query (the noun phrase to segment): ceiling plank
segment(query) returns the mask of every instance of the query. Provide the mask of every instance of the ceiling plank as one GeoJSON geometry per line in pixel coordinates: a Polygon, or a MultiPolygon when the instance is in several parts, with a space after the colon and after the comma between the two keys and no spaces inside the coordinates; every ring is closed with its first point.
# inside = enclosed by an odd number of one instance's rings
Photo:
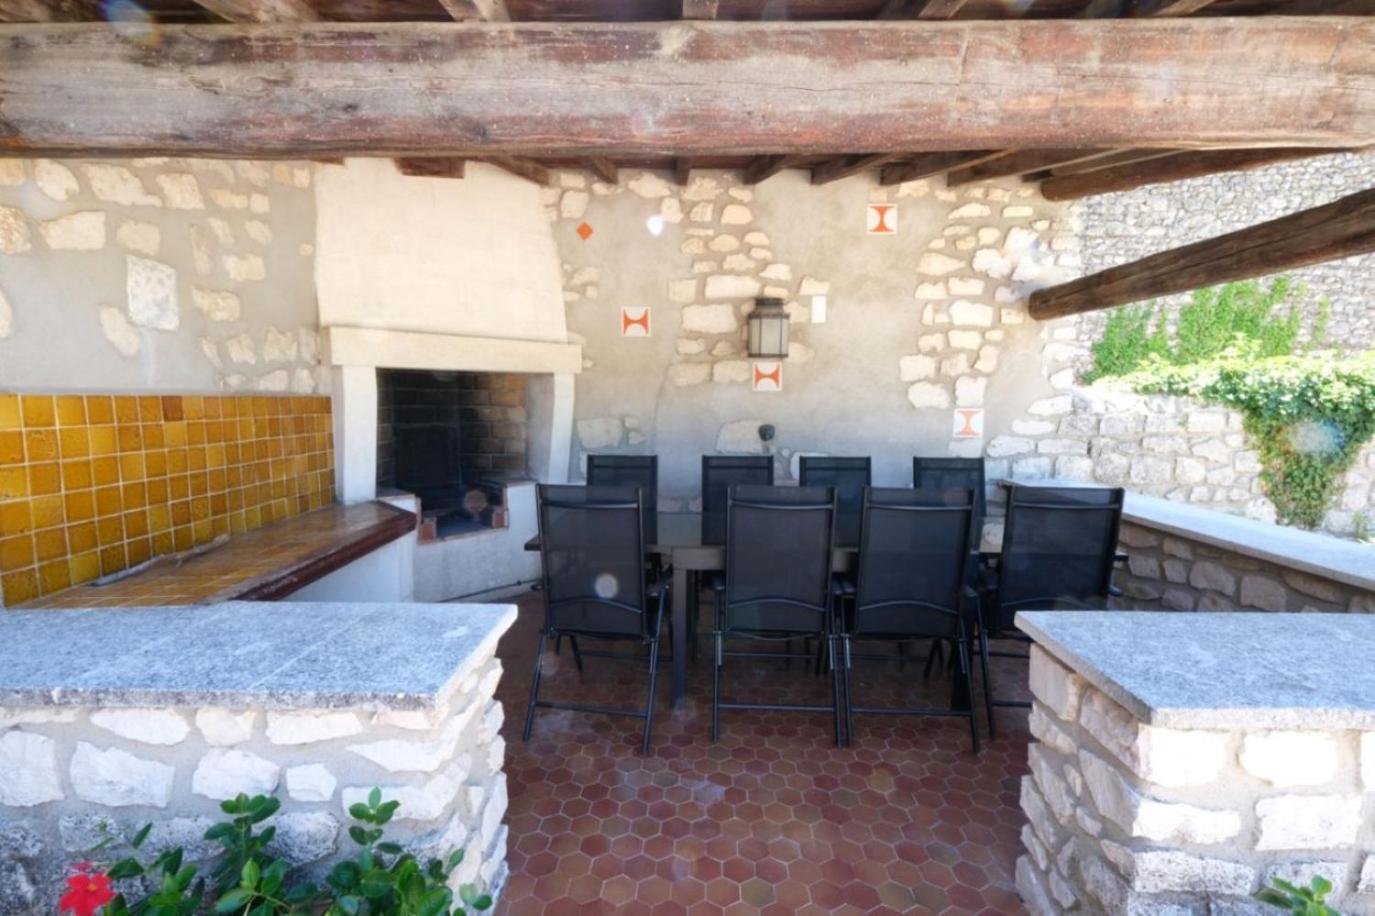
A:
{"type": "Polygon", "coordinates": [[[742,182],[747,185],[757,184],[784,170],[799,167],[808,157],[800,155],[776,155],[772,156],[762,156],[752,160],[744,170],[742,176],[742,182]]]}
{"type": "Polygon", "coordinates": [[[1002,155],[951,171],[947,176],[947,186],[953,187],[976,182],[1023,174],[1045,168],[1095,159],[1111,154],[1112,150],[1094,149],[1055,148],[1034,150],[1011,150],[1002,155]]]}
{"type": "Polygon", "coordinates": [[[1044,320],[1112,307],[1212,285],[1270,275],[1313,264],[1375,251],[1375,190],[1368,190],[1320,207],[1309,209],[1232,233],[1160,253],[1071,282],[1033,292],[1028,309],[1033,318],[1044,320]]]}
{"type": "Polygon", "coordinates": [[[876,18],[883,19],[949,19],[955,17],[968,0],[888,0],[876,18]]]}
{"type": "Polygon", "coordinates": [[[873,154],[838,156],[814,166],[811,170],[811,184],[816,185],[824,184],[860,173],[870,169],[879,168],[903,157],[902,153],[880,153],[873,154]]]}
{"type": "Polygon", "coordinates": [[[99,0],[0,0],[0,22],[10,22],[14,23],[98,21],[102,19],[99,0]]]}
{"type": "Polygon", "coordinates": [[[1064,177],[1049,178],[1040,183],[1041,194],[1047,199],[1057,201],[1077,199],[1088,196],[1125,191],[1149,185],[1172,182],[1224,172],[1247,170],[1283,162],[1343,152],[1339,150],[1319,148],[1277,148],[1240,150],[1182,151],[1166,156],[1064,177]]]}
{"type": "Polygon", "coordinates": [[[450,178],[461,179],[465,177],[465,160],[461,158],[447,157],[403,157],[395,160],[397,167],[404,175],[413,176],[450,178]]]}
{"type": "Polygon", "coordinates": [[[614,185],[618,184],[618,168],[610,158],[598,156],[594,156],[583,159],[584,167],[591,172],[600,180],[608,184],[614,185]]]}
{"type": "Polygon", "coordinates": [[[1053,177],[1064,177],[1112,167],[1116,167],[1174,155],[1178,150],[1145,148],[1145,149],[1122,150],[1103,156],[1070,163],[1060,163],[1049,168],[1024,174],[1023,179],[1029,181],[1039,181],[1053,177]]]}
{"type": "Polygon", "coordinates": [[[366,29],[331,23],[162,27],[157,48],[138,53],[104,24],[0,25],[0,151],[18,155],[403,156],[407,155],[676,156],[831,153],[859,149],[880,153],[1057,147],[1068,137],[1087,148],[1366,145],[1375,133],[1375,22],[1336,16],[1099,20],[956,21],[943,24],[850,22],[649,23],[369,24],[366,29]],[[1161,71],[1171,73],[1171,92],[1158,89],[1161,71]],[[1016,48],[1017,66],[1006,66],[1008,48],[1016,48]]]}
{"type": "Polygon", "coordinates": [[[684,20],[715,20],[719,13],[719,0],[681,0],[680,18],[684,20]]]}
{"type": "Polygon", "coordinates": [[[550,169],[530,159],[511,156],[494,156],[485,158],[486,162],[512,174],[541,186],[550,186],[551,179],[550,169]]]}
{"type": "Polygon", "coordinates": [[[1005,155],[1007,151],[999,150],[985,150],[924,153],[883,167],[880,174],[880,185],[894,185],[916,180],[938,176],[954,169],[973,165],[987,160],[1005,155]]]}
{"type": "Polygon", "coordinates": [[[509,22],[511,17],[504,0],[439,0],[445,11],[456,21],[509,22]]]}
{"type": "Polygon", "coordinates": [[[298,22],[318,21],[321,17],[306,0],[194,0],[197,4],[213,14],[229,22],[250,23],[298,22]]]}

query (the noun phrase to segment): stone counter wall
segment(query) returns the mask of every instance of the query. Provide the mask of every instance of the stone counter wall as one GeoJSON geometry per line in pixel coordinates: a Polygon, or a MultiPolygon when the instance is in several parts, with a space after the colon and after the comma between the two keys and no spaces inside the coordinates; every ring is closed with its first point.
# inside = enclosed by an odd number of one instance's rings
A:
{"type": "MultiPolygon", "coordinates": [[[[216,708],[172,709],[13,707],[0,709],[0,915],[45,916],[54,912],[68,865],[92,857],[89,851],[108,835],[127,837],[148,821],[155,824],[145,851],[183,846],[189,861],[204,865],[218,847],[201,839],[207,827],[222,818],[218,803],[239,793],[277,795],[284,804],[272,821],[278,828],[276,852],[317,875],[356,849],[347,834],[349,805],[364,799],[374,785],[401,805],[387,833],[423,858],[443,856],[460,847],[466,852],[454,883],[475,882],[496,895],[505,881],[507,787],[503,766],[502,706],[492,698],[502,668],[489,649],[436,712],[270,711],[216,708]]],[[[93,855],[104,863],[121,857],[128,849],[118,844],[93,855]]]]}
{"type": "Polygon", "coordinates": [[[1257,916],[1276,911],[1254,901],[1250,896],[1275,877],[1306,884],[1314,874],[1330,879],[1336,890],[1330,901],[1344,914],[1375,914],[1375,801],[1375,731],[1322,728],[1320,723],[1291,730],[1184,730],[1149,726],[1034,646],[1030,674],[1032,693],[1030,775],[1022,777],[1021,804],[1029,822],[1022,829],[1024,852],[1015,866],[1018,889],[1033,916],[1074,912],[1086,913],[1257,916]]]}
{"type": "Polygon", "coordinates": [[[1152,610],[1338,612],[1375,613],[1375,593],[1334,580],[1286,568],[1210,544],[1124,521],[1119,540],[1128,557],[1127,567],[1116,572],[1113,583],[1125,593],[1113,603],[1120,607],[1152,610]]]}

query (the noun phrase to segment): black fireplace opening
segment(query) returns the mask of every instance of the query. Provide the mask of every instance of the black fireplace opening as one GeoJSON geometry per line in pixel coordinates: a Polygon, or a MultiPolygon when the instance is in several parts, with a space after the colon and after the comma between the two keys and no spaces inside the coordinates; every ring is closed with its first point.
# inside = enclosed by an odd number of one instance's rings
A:
{"type": "Polygon", "coordinates": [[[506,482],[526,475],[526,377],[519,374],[387,369],[378,369],[378,440],[377,485],[381,490],[398,490],[416,495],[422,505],[422,537],[448,537],[506,525],[504,495],[506,482]]]}

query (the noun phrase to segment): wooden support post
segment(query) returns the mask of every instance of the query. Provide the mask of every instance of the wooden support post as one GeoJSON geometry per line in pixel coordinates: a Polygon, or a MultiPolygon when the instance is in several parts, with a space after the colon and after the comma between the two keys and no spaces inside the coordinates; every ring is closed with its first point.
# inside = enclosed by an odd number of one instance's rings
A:
{"type": "Polygon", "coordinates": [[[512,156],[486,157],[485,161],[512,174],[542,186],[548,186],[551,182],[550,172],[547,168],[531,160],[512,156]]]}
{"type": "Polygon", "coordinates": [[[681,0],[680,18],[686,20],[713,20],[717,18],[719,11],[719,0],[681,0]]]}
{"type": "Polygon", "coordinates": [[[1050,167],[1100,158],[1114,152],[1110,150],[1068,149],[1013,150],[981,162],[951,171],[947,176],[947,186],[952,187],[970,183],[1023,174],[1050,167]]]}
{"type": "Polygon", "coordinates": [[[743,172],[742,182],[747,185],[757,184],[785,169],[798,167],[807,158],[804,156],[775,155],[758,157],[750,162],[743,172]]]}
{"type": "Polygon", "coordinates": [[[1134,15],[1147,16],[1185,16],[1190,15],[1210,5],[1215,0],[1132,0],[1132,11],[1134,15]]]}
{"type": "Polygon", "coordinates": [[[877,16],[881,19],[949,19],[954,17],[968,0],[888,0],[877,16]]]}
{"type": "Polygon", "coordinates": [[[1033,318],[1045,320],[1106,308],[1218,284],[1274,274],[1313,264],[1375,251],[1375,190],[1368,190],[1320,207],[1309,209],[1232,233],[1164,252],[1071,282],[1036,291],[1031,295],[1029,311],[1033,318]]]}
{"type": "Polygon", "coordinates": [[[1025,181],[1040,181],[1054,177],[1064,177],[1151,160],[1173,155],[1179,151],[1166,149],[1134,149],[1120,151],[1103,156],[1071,163],[1060,163],[1048,168],[1022,175],[1025,181]]]}
{"type": "Polygon", "coordinates": [[[618,183],[618,170],[613,161],[606,157],[594,156],[583,159],[584,166],[603,182],[614,185],[618,183]]]}
{"type": "Polygon", "coordinates": [[[969,152],[942,152],[921,154],[882,168],[880,175],[880,185],[893,185],[939,175],[954,169],[968,166],[1005,155],[1005,150],[984,150],[969,152]]]}
{"type": "Polygon", "coordinates": [[[465,160],[460,158],[446,157],[403,157],[395,160],[398,169],[404,174],[410,176],[439,177],[461,179],[465,177],[465,160]]]}
{"type": "Polygon", "coordinates": [[[304,0],[194,0],[197,4],[228,22],[252,23],[301,22],[317,21],[322,17],[304,0]]]}
{"type": "Polygon", "coordinates": [[[1276,148],[1251,150],[1180,151],[1170,155],[1087,172],[1078,175],[1050,178],[1041,183],[1041,193],[1046,199],[1055,201],[1076,199],[1093,195],[1125,191],[1148,185],[1171,182],[1225,172],[1247,170],[1298,159],[1343,152],[1339,150],[1316,148],[1276,148]]]}
{"type": "Polygon", "coordinates": [[[102,18],[99,0],[0,0],[0,22],[32,23],[41,22],[72,22],[98,20],[102,18]]]}
{"type": "Polygon", "coordinates": [[[673,167],[673,174],[675,185],[684,186],[688,184],[693,166],[692,159],[681,157],[674,160],[673,167]]]}
{"type": "Polygon", "coordinates": [[[875,154],[844,156],[836,157],[813,167],[811,173],[811,184],[820,185],[856,174],[874,168],[878,168],[903,157],[901,153],[881,153],[875,154]]]}
{"type": "Polygon", "coordinates": [[[447,13],[456,21],[473,21],[506,22],[511,19],[504,0],[438,0],[447,13]]]}

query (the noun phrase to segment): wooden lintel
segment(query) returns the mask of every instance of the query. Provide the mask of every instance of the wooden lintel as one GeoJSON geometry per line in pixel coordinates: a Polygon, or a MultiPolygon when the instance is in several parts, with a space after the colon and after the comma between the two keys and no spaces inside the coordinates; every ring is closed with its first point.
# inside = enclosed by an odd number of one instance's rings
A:
{"type": "Polygon", "coordinates": [[[25,23],[50,22],[74,22],[96,20],[102,19],[99,0],[0,0],[0,22],[25,23]]]}
{"type": "Polygon", "coordinates": [[[226,21],[245,23],[306,22],[316,21],[321,18],[312,6],[305,0],[194,0],[197,4],[226,21]]]}
{"type": "Polygon", "coordinates": [[[1212,285],[1275,274],[1313,264],[1375,251],[1375,190],[1368,190],[1320,207],[1309,209],[1215,238],[1163,252],[1071,282],[1036,291],[1031,295],[1029,310],[1032,317],[1045,320],[1126,304],[1212,285]]]}
{"type": "Polygon", "coordinates": [[[410,176],[439,177],[461,179],[465,177],[465,160],[461,158],[447,157],[404,157],[394,160],[398,168],[403,174],[410,176]]]}
{"type": "Polygon", "coordinates": [[[1247,170],[1298,159],[1341,152],[1337,150],[1318,148],[1277,148],[1270,149],[1195,151],[1183,151],[1162,157],[1136,161],[1118,166],[1090,171],[1076,175],[1046,179],[1040,183],[1041,194],[1048,200],[1062,201],[1100,194],[1125,191],[1149,185],[1171,182],[1225,172],[1247,170]]]}
{"type": "Polygon", "coordinates": [[[1055,166],[1095,159],[1110,154],[1112,150],[1058,149],[1013,150],[979,163],[952,170],[946,177],[947,185],[952,187],[975,182],[1023,174],[1055,166]]]}
{"type": "Polygon", "coordinates": [[[673,176],[675,184],[681,186],[685,186],[688,184],[693,166],[693,162],[690,158],[681,157],[674,159],[673,168],[673,176]]]}
{"type": "Polygon", "coordinates": [[[495,156],[484,159],[488,163],[512,174],[530,181],[541,186],[548,186],[551,182],[551,177],[549,169],[538,163],[528,159],[510,156],[495,156]]]}
{"type": "Polygon", "coordinates": [[[618,168],[611,159],[599,156],[583,158],[584,167],[591,172],[600,180],[608,184],[614,185],[618,183],[618,168]]]}
{"type": "Polygon", "coordinates": [[[742,182],[747,185],[757,184],[786,169],[798,167],[805,160],[806,156],[775,155],[758,157],[750,162],[743,172],[742,177],[742,182]]]}
{"type": "Polygon", "coordinates": [[[968,0],[889,0],[881,9],[877,18],[884,19],[949,19],[954,17],[968,0]]]}
{"type": "Polygon", "coordinates": [[[1266,16],[945,22],[523,23],[439,23],[163,25],[154,46],[132,45],[104,23],[0,25],[0,153],[30,156],[204,155],[221,157],[422,156],[656,157],[824,154],[859,149],[877,154],[1063,146],[1067,137],[1085,148],[1346,147],[1367,145],[1375,135],[1375,22],[1360,18],[1266,16]],[[1170,92],[1160,90],[1160,73],[1170,73],[1170,92]]]}
{"type": "Polygon", "coordinates": [[[686,20],[715,20],[719,13],[719,0],[681,0],[680,13],[680,18],[686,20]]]}
{"type": "Polygon", "coordinates": [[[958,168],[970,166],[987,160],[1005,155],[1005,151],[997,150],[969,151],[924,153],[882,168],[880,175],[880,185],[893,185],[937,176],[958,168]]]}
{"type": "Polygon", "coordinates": [[[811,183],[816,186],[851,176],[870,169],[879,168],[903,157],[898,153],[878,153],[835,157],[813,167],[811,171],[811,183]]]}
{"type": "Polygon", "coordinates": [[[505,0],[438,0],[446,11],[455,21],[473,21],[506,22],[511,19],[505,0]]]}

